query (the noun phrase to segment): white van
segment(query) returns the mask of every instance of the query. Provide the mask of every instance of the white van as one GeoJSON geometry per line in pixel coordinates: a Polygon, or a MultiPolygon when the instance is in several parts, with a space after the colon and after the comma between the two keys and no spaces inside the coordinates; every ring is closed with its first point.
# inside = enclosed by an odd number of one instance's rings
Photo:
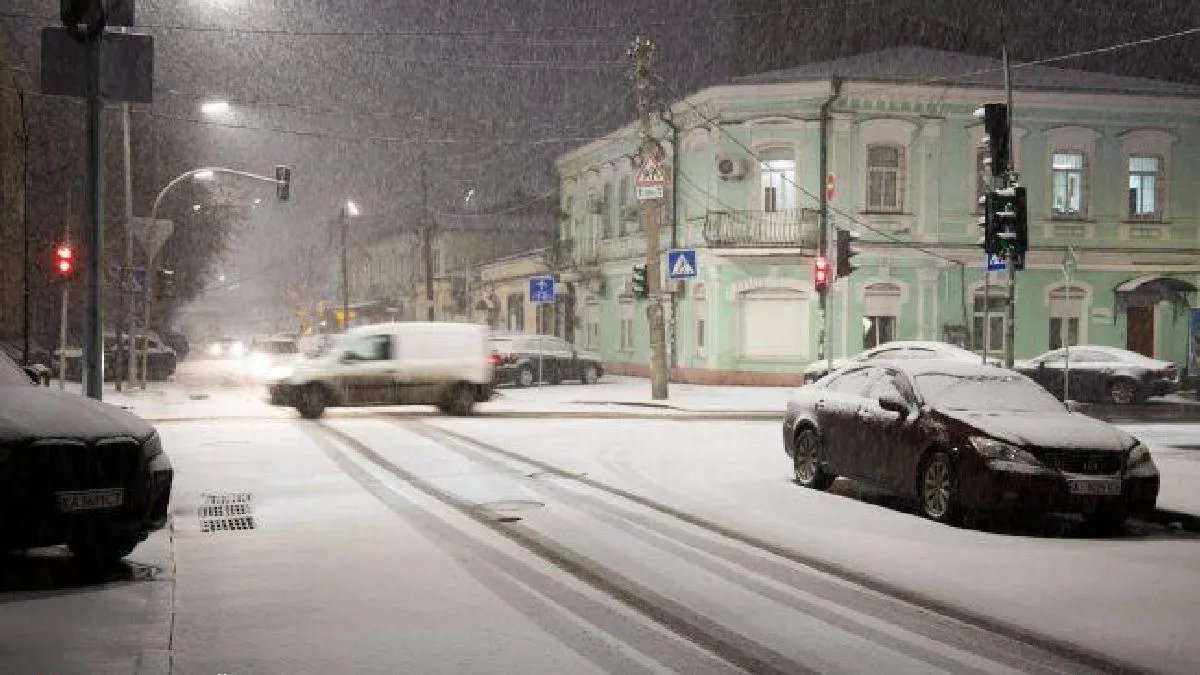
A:
{"type": "Polygon", "coordinates": [[[444,412],[457,415],[470,415],[475,403],[490,399],[493,373],[486,326],[473,324],[425,322],[400,322],[357,327],[348,332],[335,348],[316,358],[297,362],[290,372],[277,373],[269,386],[271,404],[295,407],[304,418],[319,418],[328,406],[436,405],[444,412]]]}

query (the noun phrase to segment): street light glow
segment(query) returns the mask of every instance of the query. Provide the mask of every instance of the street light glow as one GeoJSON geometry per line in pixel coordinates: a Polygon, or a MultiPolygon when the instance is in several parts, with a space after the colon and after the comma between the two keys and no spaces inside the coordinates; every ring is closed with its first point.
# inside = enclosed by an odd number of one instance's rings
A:
{"type": "Polygon", "coordinates": [[[229,102],[224,100],[205,101],[201,106],[201,112],[208,115],[219,115],[227,113],[230,107],[229,102]]]}
{"type": "Polygon", "coordinates": [[[202,208],[200,204],[198,203],[192,205],[192,209],[194,212],[198,212],[202,208]]]}
{"type": "Polygon", "coordinates": [[[359,208],[355,202],[351,200],[347,200],[345,207],[348,215],[354,217],[359,216],[360,212],[359,208]]]}
{"type": "Polygon", "coordinates": [[[205,169],[205,170],[198,171],[193,174],[194,179],[199,180],[212,180],[215,176],[214,172],[210,170],[205,169]]]}

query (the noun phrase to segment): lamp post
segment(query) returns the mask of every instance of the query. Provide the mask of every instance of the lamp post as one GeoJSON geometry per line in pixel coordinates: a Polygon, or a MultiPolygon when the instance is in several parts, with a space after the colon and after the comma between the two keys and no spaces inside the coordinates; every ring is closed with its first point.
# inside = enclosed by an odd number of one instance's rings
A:
{"type": "Polygon", "coordinates": [[[349,300],[348,267],[347,261],[349,220],[352,217],[357,217],[360,213],[358,206],[353,200],[347,200],[341,210],[341,266],[343,311],[342,316],[342,327],[344,332],[349,330],[349,300]]]}

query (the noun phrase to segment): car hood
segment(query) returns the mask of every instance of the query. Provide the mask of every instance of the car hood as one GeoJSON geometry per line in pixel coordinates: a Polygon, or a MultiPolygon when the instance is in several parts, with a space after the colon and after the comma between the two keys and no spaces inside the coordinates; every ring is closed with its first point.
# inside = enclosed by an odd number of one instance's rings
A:
{"type": "Polygon", "coordinates": [[[0,442],[22,440],[39,437],[90,439],[112,436],[131,436],[140,440],[150,435],[155,429],[146,421],[117,407],[75,394],[42,387],[17,385],[13,386],[0,386],[0,442]]]}
{"type": "Polygon", "coordinates": [[[950,410],[936,409],[937,414],[956,420],[977,430],[983,434],[999,440],[1024,446],[1063,449],[1085,449],[1107,451],[1123,451],[1131,447],[1135,441],[1133,437],[1115,426],[1079,413],[1062,412],[1030,413],[1013,412],[993,413],[970,411],[950,410]]]}

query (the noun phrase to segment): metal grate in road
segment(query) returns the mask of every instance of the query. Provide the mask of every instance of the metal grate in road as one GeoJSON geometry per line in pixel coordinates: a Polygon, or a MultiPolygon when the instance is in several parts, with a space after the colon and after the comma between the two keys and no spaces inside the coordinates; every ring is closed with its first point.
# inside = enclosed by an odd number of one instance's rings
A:
{"type": "Polygon", "coordinates": [[[202,502],[198,509],[202,533],[249,530],[257,528],[252,512],[252,494],[248,492],[229,492],[227,493],[208,493],[201,495],[202,502]]]}

